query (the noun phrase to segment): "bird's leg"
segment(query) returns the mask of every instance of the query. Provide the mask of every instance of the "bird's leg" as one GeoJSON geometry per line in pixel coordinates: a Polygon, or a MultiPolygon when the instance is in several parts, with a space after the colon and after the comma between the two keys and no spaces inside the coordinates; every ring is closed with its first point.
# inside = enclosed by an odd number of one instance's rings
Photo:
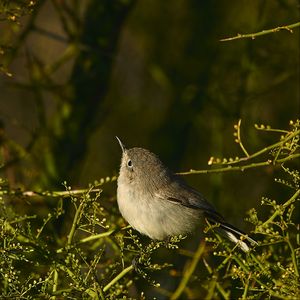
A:
{"type": "Polygon", "coordinates": [[[169,235],[164,241],[164,245],[168,250],[170,247],[170,243],[172,239],[171,235],[170,237],[169,235]]]}
{"type": "Polygon", "coordinates": [[[139,266],[141,265],[139,261],[139,257],[141,256],[137,255],[132,259],[132,265],[134,269],[138,274],[140,269],[139,266]]]}

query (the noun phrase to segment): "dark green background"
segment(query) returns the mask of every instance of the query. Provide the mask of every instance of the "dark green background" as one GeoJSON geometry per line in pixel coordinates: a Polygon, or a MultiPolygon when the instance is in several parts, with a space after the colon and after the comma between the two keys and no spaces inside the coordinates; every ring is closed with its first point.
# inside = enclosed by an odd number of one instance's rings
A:
{"type": "MultiPolygon", "coordinates": [[[[2,145],[2,159],[4,163],[21,155],[21,159],[1,171],[13,187],[20,186],[25,189],[62,189],[61,183],[65,180],[75,188],[82,187],[100,178],[117,174],[121,152],[114,136],[119,136],[128,147],[139,146],[153,150],[172,170],[206,169],[209,156],[232,157],[243,155],[233,137],[233,126],[242,118],[242,137],[248,152],[253,152],[277,139],[278,135],[267,135],[254,129],[254,123],[268,124],[277,128],[288,128],[288,121],[299,117],[299,28],[294,29],[293,34],[285,30],[253,39],[243,39],[222,43],[220,39],[242,33],[250,33],[299,21],[298,1],[149,1],[120,1],[67,1],[73,12],[73,20],[62,5],[55,8],[52,1],[39,1],[32,14],[20,19],[19,31],[14,31],[15,24],[2,24],[2,42],[8,41],[18,49],[3,58],[5,62],[10,61],[9,69],[13,77],[2,76],[0,83],[1,94],[0,113],[4,128],[5,139],[2,145]],[[21,32],[26,32],[22,41],[18,40],[21,32]],[[67,59],[61,59],[67,49],[67,59]],[[24,146],[26,155],[19,149],[24,146]],[[34,25],[28,28],[30,19],[34,25]]],[[[281,195],[273,184],[273,167],[250,171],[209,175],[193,175],[186,179],[197,188],[232,222],[245,229],[244,217],[247,210],[259,205],[261,196],[268,194],[272,189],[272,195],[281,195]]],[[[105,191],[114,197],[116,185],[112,185],[105,191]]]]}

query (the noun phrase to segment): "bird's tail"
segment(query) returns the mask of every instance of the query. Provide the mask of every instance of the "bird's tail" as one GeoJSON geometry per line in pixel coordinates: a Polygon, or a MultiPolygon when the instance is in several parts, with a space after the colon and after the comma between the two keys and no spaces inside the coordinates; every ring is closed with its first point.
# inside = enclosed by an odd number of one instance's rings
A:
{"type": "Polygon", "coordinates": [[[225,235],[228,239],[239,246],[244,252],[248,252],[250,250],[249,243],[253,246],[257,245],[257,242],[246,234],[232,225],[228,223],[225,222],[222,217],[218,214],[213,213],[209,212],[206,212],[205,215],[209,222],[215,224],[219,224],[218,230],[221,234],[225,235]]]}

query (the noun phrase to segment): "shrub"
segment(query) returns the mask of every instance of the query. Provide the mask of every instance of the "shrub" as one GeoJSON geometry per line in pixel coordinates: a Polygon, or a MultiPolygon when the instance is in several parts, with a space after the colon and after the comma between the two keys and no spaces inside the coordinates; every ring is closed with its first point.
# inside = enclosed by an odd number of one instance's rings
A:
{"type": "Polygon", "coordinates": [[[286,187],[280,200],[262,197],[262,208],[250,209],[247,220],[253,224],[254,232],[259,244],[248,253],[243,253],[235,245],[230,244],[214,232],[214,226],[207,225],[205,242],[201,241],[197,249],[192,253],[181,248],[181,242],[185,237],[172,237],[168,242],[146,241],[128,226],[126,227],[116,208],[115,197],[109,197],[104,193],[105,185],[115,181],[117,177],[108,177],[92,184],[85,190],[73,190],[64,182],[65,192],[41,192],[13,190],[3,178],[0,182],[1,209],[0,213],[0,253],[1,299],[79,299],[109,299],[132,298],[145,299],[145,295],[136,280],[143,277],[143,289],[153,285],[157,293],[171,299],[198,299],[205,295],[206,299],[296,299],[299,295],[299,223],[299,214],[297,208],[300,191],[300,172],[292,166],[299,157],[299,143],[300,121],[290,122],[291,130],[281,130],[273,129],[268,126],[256,126],[258,130],[280,133],[278,141],[250,155],[243,145],[240,136],[240,121],[235,127],[236,142],[242,147],[245,157],[233,159],[221,159],[211,158],[209,163],[219,166],[208,170],[192,171],[188,173],[238,171],[270,165],[277,165],[281,167],[280,177],[275,178],[275,182],[286,187]],[[175,270],[167,260],[170,253],[176,256],[185,256],[187,261],[183,271],[175,270]],[[162,272],[166,276],[165,281],[175,282],[176,286],[171,290],[161,287],[155,276],[162,272]],[[17,209],[20,204],[31,213],[25,214],[18,213],[17,209]],[[268,217],[263,219],[260,215],[263,208],[267,209],[268,217]],[[72,203],[71,209],[64,211],[65,202],[72,203]],[[55,207],[51,207],[49,203],[56,203],[55,207]]]}

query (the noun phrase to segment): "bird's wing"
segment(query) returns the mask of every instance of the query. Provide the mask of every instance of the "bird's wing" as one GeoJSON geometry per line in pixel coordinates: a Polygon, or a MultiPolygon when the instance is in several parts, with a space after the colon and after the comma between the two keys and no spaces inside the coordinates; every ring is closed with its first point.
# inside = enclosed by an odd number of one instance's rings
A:
{"type": "Polygon", "coordinates": [[[189,187],[184,183],[175,181],[167,187],[155,195],[165,201],[173,202],[192,209],[201,210],[204,216],[210,223],[215,224],[219,224],[220,231],[224,233],[229,239],[235,243],[238,243],[241,248],[246,252],[249,251],[249,247],[245,242],[241,240],[241,236],[252,244],[256,246],[257,242],[249,237],[242,231],[238,229],[232,225],[226,222],[222,215],[218,213],[212,205],[197,191],[189,187]]]}
{"type": "Polygon", "coordinates": [[[171,184],[164,186],[164,188],[155,193],[155,196],[165,201],[169,201],[173,203],[176,203],[181,205],[192,209],[201,210],[204,215],[207,214],[208,219],[214,219],[214,222],[220,222],[225,220],[215,209],[204,197],[202,194],[188,186],[184,182],[179,180],[174,180],[171,184]]]}

